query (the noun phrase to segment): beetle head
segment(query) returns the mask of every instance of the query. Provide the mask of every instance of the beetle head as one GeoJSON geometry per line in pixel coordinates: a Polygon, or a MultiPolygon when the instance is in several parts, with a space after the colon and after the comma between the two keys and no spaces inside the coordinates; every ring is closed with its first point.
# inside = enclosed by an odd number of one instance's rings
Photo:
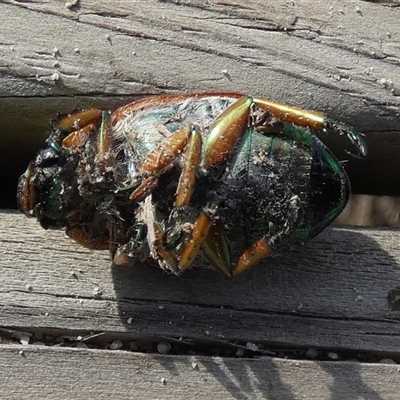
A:
{"type": "Polygon", "coordinates": [[[20,177],[18,187],[17,197],[19,209],[28,217],[36,217],[44,229],[65,227],[67,218],[76,205],[81,201],[77,188],[77,182],[75,170],[79,160],[77,155],[61,147],[56,140],[50,138],[47,147],[39,152],[36,157],[29,165],[25,173],[20,177]]]}

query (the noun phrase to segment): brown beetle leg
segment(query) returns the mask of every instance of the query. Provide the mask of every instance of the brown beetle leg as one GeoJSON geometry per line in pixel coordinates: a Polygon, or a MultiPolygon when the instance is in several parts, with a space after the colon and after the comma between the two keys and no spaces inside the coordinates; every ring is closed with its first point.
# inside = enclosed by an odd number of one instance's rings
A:
{"type": "Polygon", "coordinates": [[[37,191],[34,184],[32,184],[31,180],[36,171],[36,166],[34,162],[31,162],[25,172],[21,177],[18,184],[18,202],[20,210],[28,217],[34,217],[33,209],[35,206],[37,198],[37,191]]]}
{"type": "Polygon", "coordinates": [[[102,115],[102,111],[98,109],[90,109],[87,110],[76,112],[63,118],[59,121],[54,124],[54,128],[59,129],[67,133],[71,133],[84,127],[90,124],[95,124],[97,127],[100,122],[102,115]]]}
{"type": "Polygon", "coordinates": [[[110,168],[114,165],[113,142],[113,136],[111,120],[111,114],[107,111],[102,112],[102,120],[97,140],[97,149],[96,162],[102,164],[106,168],[110,168]]]}
{"type": "Polygon", "coordinates": [[[139,168],[139,172],[145,175],[148,174],[155,174],[159,173],[176,159],[181,153],[188,143],[190,132],[190,126],[185,126],[177,131],[167,138],[154,150],[145,158],[139,168]]]}
{"type": "Polygon", "coordinates": [[[265,98],[253,98],[253,102],[259,107],[264,110],[268,112],[277,118],[284,121],[294,123],[294,124],[313,129],[320,129],[324,127],[325,121],[325,116],[323,113],[315,111],[310,111],[269,100],[265,98]]]}
{"type": "Polygon", "coordinates": [[[190,131],[189,126],[185,126],[174,133],[164,141],[144,159],[138,170],[142,176],[142,180],[137,188],[134,190],[130,196],[130,200],[140,202],[151,193],[157,185],[158,181],[158,175],[179,156],[187,144],[189,139],[190,131]]]}
{"type": "Polygon", "coordinates": [[[82,145],[86,142],[89,137],[97,132],[98,126],[92,123],[88,125],[69,134],[62,142],[62,146],[68,148],[76,148],[82,145]]]}
{"type": "Polygon", "coordinates": [[[182,252],[179,263],[179,269],[182,271],[190,267],[194,261],[198,254],[207,236],[212,225],[212,222],[210,218],[205,212],[201,212],[196,221],[191,232],[190,236],[184,244],[182,252]]]}
{"type": "Polygon", "coordinates": [[[272,255],[274,251],[269,245],[266,239],[262,238],[250,247],[243,252],[238,261],[232,272],[233,277],[237,276],[249,270],[257,263],[263,259],[268,257],[272,255]]]}
{"type": "Polygon", "coordinates": [[[309,111],[279,103],[263,98],[255,98],[244,96],[233,103],[218,116],[209,129],[209,135],[205,146],[202,164],[202,168],[206,171],[222,162],[228,158],[239,138],[248,124],[252,105],[254,104],[282,121],[294,123],[301,126],[308,127],[312,129],[322,129],[325,125],[325,117],[323,113],[313,111],[309,111]]]}
{"type": "Polygon", "coordinates": [[[185,149],[185,160],[178,184],[174,206],[178,208],[188,205],[194,188],[197,169],[200,161],[201,151],[201,134],[193,127],[185,126],[173,134],[165,140],[154,150],[148,155],[139,167],[139,172],[144,176],[148,175],[133,192],[129,198],[133,201],[141,201],[156,187],[158,180],[157,176],[175,160],[185,149]]]}
{"type": "Polygon", "coordinates": [[[109,241],[106,237],[101,239],[103,240],[94,242],[95,241],[91,240],[83,228],[75,226],[67,226],[65,232],[70,238],[74,240],[79,244],[84,247],[93,250],[109,250],[109,241]]]}
{"type": "Polygon", "coordinates": [[[142,201],[157,187],[158,183],[158,177],[153,175],[144,179],[140,184],[131,194],[129,198],[131,201],[135,201],[138,202],[142,201]]]}
{"type": "Polygon", "coordinates": [[[209,129],[209,135],[206,142],[202,162],[202,167],[205,171],[219,164],[228,158],[239,138],[248,124],[249,123],[250,109],[253,102],[252,97],[244,96],[232,104],[217,117],[209,129]]]}
{"type": "Polygon", "coordinates": [[[202,142],[202,138],[200,132],[192,128],[188,145],[185,154],[185,160],[178,184],[174,206],[178,208],[186,206],[189,204],[194,188],[197,169],[199,165],[200,161],[202,142]]]}

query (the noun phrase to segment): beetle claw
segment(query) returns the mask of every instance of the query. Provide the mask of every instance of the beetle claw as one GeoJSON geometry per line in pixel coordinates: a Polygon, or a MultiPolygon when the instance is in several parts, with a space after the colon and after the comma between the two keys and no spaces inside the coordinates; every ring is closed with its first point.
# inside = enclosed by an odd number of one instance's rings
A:
{"type": "Polygon", "coordinates": [[[342,135],[346,135],[352,144],[356,148],[356,152],[346,151],[349,154],[353,156],[358,158],[362,158],[366,157],[367,153],[367,146],[363,137],[364,135],[356,132],[349,127],[343,124],[338,123],[329,119],[327,119],[324,127],[324,131],[328,133],[332,133],[342,135]]]}

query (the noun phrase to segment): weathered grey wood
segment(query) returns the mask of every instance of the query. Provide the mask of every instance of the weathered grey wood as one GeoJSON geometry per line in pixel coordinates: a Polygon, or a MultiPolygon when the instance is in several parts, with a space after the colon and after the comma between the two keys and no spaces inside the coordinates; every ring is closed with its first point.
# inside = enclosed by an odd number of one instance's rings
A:
{"type": "MultiPolygon", "coordinates": [[[[15,176],[22,170],[33,153],[43,142],[48,120],[59,111],[69,111],[74,107],[89,106],[114,107],[139,95],[187,91],[230,90],[266,96],[308,108],[321,109],[336,119],[352,123],[359,131],[367,133],[371,150],[370,157],[363,163],[352,160],[348,165],[355,190],[374,193],[399,194],[398,170],[400,166],[398,155],[400,80],[399,65],[400,9],[397,2],[386,3],[312,0],[300,2],[275,1],[266,3],[262,0],[211,2],[193,0],[181,1],[140,1],[122,0],[110,2],[79,1],[75,7],[66,7],[65,0],[25,2],[6,0],[0,4],[2,19],[0,30],[0,125],[1,145],[0,170],[3,176],[15,176]]],[[[338,156],[348,158],[342,151],[338,156]]]]}
{"type": "MultiPolygon", "coordinates": [[[[332,117],[352,124],[367,135],[371,154],[365,163],[351,161],[347,166],[357,192],[400,194],[399,174],[400,12],[399,1],[368,2],[309,0],[300,2],[249,0],[205,1],[78,1],[74,7],[67,7],[65,0],[28,2],[5,0],[0,3],[0,189],[2,198],[47,136],[47,121],[61,111],[84,107],[114,108],[145,94],[216,90],[231,90],[270,97],[308,108],[324,110],[332,117]]],[[[0,213],[0,326],[21,330],[65,333],[104,332],[127,338],[150,336],[226,342],[234,341],[293,346],[392,352],[399,355],[399,304],[388,301],[388,294],[399,286],[399,232],[382,230],[330,229],[306,247],[269,261],[242,279],[230,283],[210,271],[196,269],[177,279],[151,267],[123,269],[112,268],[106,253],[86,251],[72,243],[62,232],[46,232],[20,215],[0,213]]],[[[19,356],[20,347],[2,346],[1,351],[2,396],[6,398],[68,398],[72,392],[75,398],[129,398],[138,392],[138,398],[230,398],[281,398],[296,399],[397,398],[399,386],[397,366],[295,362],[275,359],[248,360],[159,356],[66,349],[24,348],[26,357],[19,356]],[[191,361],[199,364],[200,370],[192,369],[191,361]]]]}
{"type": "Polygon", "coordinates": [[[182,399],[211,399],[216,400],[237,399],[336,400],[358,399],[381,400],[397,400],[400,384],[399,366],[372,364],[296,361],[264,357],[257,359],[243,359],[215,358],[196,356],[173,356],[151,355],[114,351],[53,348],[38,346],[16,346],[4,345],[0,347],[2,386],[1,391],[3,398],[14,399],[107,399],[125,399],[129,398],[177,400],[182,399]]]}
{"type": "Polygon", "coordinates": [[[400,313],[396,296],[388,302],[389,293],[400,286],[400,231],[364,229],[330,229],[304,247],[269,260],[244,277],[229,281],[208,270],[191,270],[179,277],[168,275],[153,267],[139,266],[124,268],[111,267],[107,252],[91,252],[76,245],[60,231],[43,231],[35,221],[16,214],[2,212],[0,216],[0,267],[2,279],[0,285],[0,326],[31,331],[35,328],[77,331],[127,333],[133,336],[171,337],[188,339],[250,342],[277,345],[394,352],[398,354],[400,347],[400,313]]]}

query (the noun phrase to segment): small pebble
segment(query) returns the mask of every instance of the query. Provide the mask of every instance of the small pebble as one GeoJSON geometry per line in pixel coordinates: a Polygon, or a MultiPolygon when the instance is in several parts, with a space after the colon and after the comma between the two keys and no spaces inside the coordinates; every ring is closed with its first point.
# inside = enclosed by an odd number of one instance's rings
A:
{"type": "Polygon", "coordinates": [[[254,351],[258,351],[258,346],[256,344],[249,342],[246,343],[246,348],[249,350],[254,351]]]}
{"type": "Polygon", "coordinates": [[[168,354],[170,352],[171,348],[171,344],[168,342],[162,341],[157,344],[157,351],[161,354],[168,354]]]}
{"type": "Polygon", "coordinates": [[[71,9],[74,7],[75,7],[79,5],[79,0],[73,0],[65,3],[65,7],[70,10],[71,9]]]}
{"type": "Polygon", "coordinates": [[[122,341],[118,340],[113,341],[110,345],[110,349],[113,350],[117,350],[121,348],[122,348],[123,344],[122,341]]]}
{"type": "Polygon", "coordinates": [[[331,352],[327,352],[327,357],[332,360],[337,360],[339,357],[337,353],[331,352]]]}
{"type": "Polygon", "coordinates": [[[55,82],[59,81],[60,80],[60,76],[58,72],[54,72],[56,73],[53,73],[50,77],[51,80],[55,82]]]}
{"type": "Polygon", "coordinates": [[[314,359],[318,357],[318,352],[317,350],[313,348],[309,348],[306,353],[306,356],[312,359],[314,359]]]}
{"type": "Polygon", "coordinates": [[[23,334],[19,336],[19,342],[23,345],[28,345],[30,340],[30,336],[27,335],[23,335],[23,334]]]}
{"type": "Polygon", "coordinates": [[[92,292],[94,296],[101,296],[103,294],[102,290],[98,287],[95,287],[92,292]]]}

